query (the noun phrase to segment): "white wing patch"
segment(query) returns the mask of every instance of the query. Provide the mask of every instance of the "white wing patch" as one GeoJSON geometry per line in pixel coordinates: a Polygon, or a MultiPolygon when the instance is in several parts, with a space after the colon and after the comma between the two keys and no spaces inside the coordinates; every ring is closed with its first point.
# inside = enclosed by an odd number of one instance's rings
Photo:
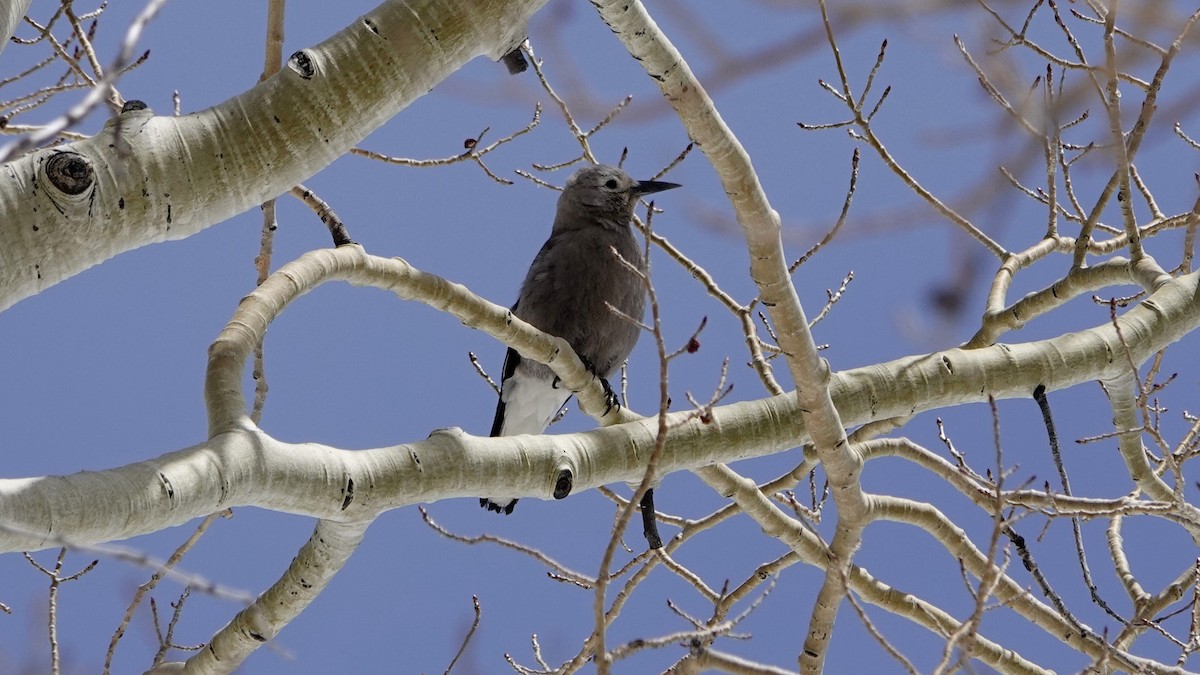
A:
{"type": "MultiPolygon", "coordinates": [[[[503,417],[499,431],[499,436],[509,436],[525,434],[541,434],[572,394],[561,383],[557,388],[553,386],[555,379],[552,375],[548,378],[542,373],[532,373],[528,363],[523,362],[518,364],[511,376],[503,381],[501,397],[504,406],[503,417]]],[[[510,513],[517,497],[506,495],[494,495],[480,500],[482,506],[496,512],[510,513]]]]}
{"type": "Polygon", "coordinates": [[[520,363],[510,378],[504,381],[501,397],[505,405],[503,422],[500,429],[500,436],[509,436],[523,434],[541,434],[572,394],[560,383],[557,388],[553,386],[554,379],[547,379],[530,374],[520,363]]]}

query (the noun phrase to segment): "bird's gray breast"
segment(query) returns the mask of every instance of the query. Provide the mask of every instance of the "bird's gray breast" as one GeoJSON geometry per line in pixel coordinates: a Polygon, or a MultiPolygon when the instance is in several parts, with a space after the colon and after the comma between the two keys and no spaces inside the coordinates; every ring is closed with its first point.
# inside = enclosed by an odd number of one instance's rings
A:
{"type": "Polygon", "coordinates": [[[591,364],[600,377],[609,377],[628,356],[637,340],[639,328],[608,309],[608,304],[640,323],[643,318],[646,292],[641,279],[613,254],[614,246],[623,259],[644,272],[645,266],[638,244],[627,225],[620,231],[597,227],[553,233],[535,258],[523,283],[514,312],[519,317],[546,332],[567,340],[579,356],[591,364]]]}

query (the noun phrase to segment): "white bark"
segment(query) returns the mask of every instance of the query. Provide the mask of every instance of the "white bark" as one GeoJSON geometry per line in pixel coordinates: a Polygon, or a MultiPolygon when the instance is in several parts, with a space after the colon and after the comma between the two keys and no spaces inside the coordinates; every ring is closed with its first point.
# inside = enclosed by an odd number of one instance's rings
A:
{"type": "MultiPolygon", "coordinates": [[[[1038,384],[1053,392],[1096,379],[1107,383],[1130,479],[1146,496],[1147,513],[1164,516],[1200,537],[1200,517],[1148,463],[1140,439],[1131,368],[1200,325],[1200,272],[1176,279],[1142,264],[1110,259],[1056,287],[1004,310],[1008,287],[996,284],[978,344],[987,344],[1023,321],[1027,305],[1046,311],[1102,279],[1137,279],[1155,294],[1112,324],[1037,342],[946,351],[830,374],[815,348],[783,258],[778,216],[768,202],[748,157],[680,56],[636,2],[594,1],[604,18],[660,86],[719,174],[744,230],[760,298],[770,311],[799,391],[715,408],[707,425],[685,412],[674,414],[657,472],[694,470],[804,561],[828,572],[809,627],[827,637],[846,587],[944,634],[965,625],[935,607],[909,603],[850,563],[864,522],[892,519],[929,531],[978,579],[997,577],[996,598],[1081,652],[1138,670],[1140,662],[1083,636],[1003,573],[944,515],[932,507],[864,494],[858,480],[867,446],[847,444],[844,428],[972,402],[1029,396],[1038,384]],[[770,503],[759,486],[718,464],[792,449],[811,440],[834,489],[840,528],[828,545],[770,503]]],[[[617,410],[603,420],[625,423],[582,434],[488,439],[447,428],[417,442],[363,451],[277,441],[248,421],[242,387],[249,351],[288,303],[321,283],[335,279],[384,288],[435,307],[552,367],[589,412],[601,407],[597,386],[562,341],[542,334],[463,287],[351,247],[312,253],[281,270],[246,299],[211,349],[206,395],[210,440],[130,466],[66,476],[0,480],[0,552],[112,541],[159,530],[232,506],[253,506],[319,518],[315,532],[282,578],[220,631],[187,667],[198,672],[227,672],[303,610],[352,554],[372,519],[388,510],[423,502],[488,494],[497,485],[525,497],[552,498],[564,471],[571,472],[574,493],[607,483],[639,481],[655,445],[658,424],[617,410]]],[[[1,166],[0,192],[0,310],[117,253],[158,241],[185,237],[282,192],[314,173],[476,54],[499,57],[523,38],[525,21],[545,0],[392,1],[295,59],[275,77],[215,108],[177,119],[134,110],[113,119],[95,139],[42,150],[1,166]],[[46,171],[71,157],[66,174],[84,180],[83,190],[71,196],[46,171]]],[[[997,668],[1036,672],[1036,667],[1002,646],[974,636],[976,656],[997,668]]],[[[949,463],[925,465],[951,483],[962,478],[949,463]]],[[[825,638],[804,645],[824,653],[825,638]]],[[[800,663],[817,671],[821,660],[800,663]]]]}
{"type": "Polygon", "coordinates": [[[13,0],[0,7],[0,55],[4,51],[16,29],[27,12],[32,0],[13,0]]]}
{"type": "MultiPolygon", "coordinates": [[[[501,57],[523,40],[528,19],[546,0],[513,0],[503,3],[474,0],[389,0],[319,45],[303,50],[273,77],[213,108],[180,117],[156,116],[145,110],[121,114],[92,139],[38,150],[0,167],[0,310],[119,253],[152,243],[183,238],[287,191],[348,151],[352,146],[475,56],[501,57]],[[56,188],[45,173],[48,159],[65,152],[76,153],[94,176],[87,188],[73,197],[56,188]]],[[[497,65],[497,78],[508,75],[497,65]]]]}
{"type": "MultiPolygon", "coordinates": [[[[552,498],[558,473],[565,467],[573,471],[575,492],[610,483],[639,481],[654,445],[657,420],[640,420],[587,432],[553,436],[485,438],[471,436],[458,429],[441,430],[418,442],[355,452],[316,444],[287,444],[272,438],[245,421],[224,427],[210,441],[129,466],[66,476],[0,480],[0,511],[7,515],[0,532],[0,551],[35,550],[67,542],[90,543],[122,539],[172,526],[228,507],[249,505],[343,522],[364,522],[384,511],[416,503],[482,495],[497,484],[520,496],[552,498]]],[[[970,350],[952,349],[833,374],[830,390],[845,423],[850,426],[972,402],[1029,396],[1039,382],[1050,392],[1090,381],[1119,379],[1127,369],[1121,337],[1110,323],[1047,340],[970,350]]],[[[793,393],[717,407],[708,425],[676,412],[659,466],[662,474],[775,453],[809,440],[793,393]]],[[[1154,295],[1119,318],[1120,330],[1136,365],[1200,325],[1200,272],[1166,282],[1154,295]]],[[[414,273],[405,262],[368,256],[355,246],[312,253],[276,274],[290,283],[304,267],[323,267],[327,278],[385,287],[436,306],[448,306],[444,292],[420,295],[399,280],[414,273]]],[[[478,299],[474,308],[455,310],[465,321],[511,342],[516,330],[506,322],[507,310],[478,299]]],[[[1193,515],[1192,531],[1200,530],[1200,520],[1193,515]]]]}

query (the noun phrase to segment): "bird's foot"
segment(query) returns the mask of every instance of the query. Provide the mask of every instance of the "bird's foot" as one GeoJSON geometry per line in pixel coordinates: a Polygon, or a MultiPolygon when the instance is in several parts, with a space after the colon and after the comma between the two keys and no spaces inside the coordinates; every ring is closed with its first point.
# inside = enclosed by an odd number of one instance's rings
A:
{"type": "Polygon", "coordinates": [[[488,498],[480,498],[479,500],[480,506],[490,511],[507,515],[512,513],[518,500],[514,499],[503,505],[493,501],[488,498]]]}
{"type": "Polygon", "coordinates": [[[621,404],[619,398],[612,388],[608,380],[604,378],[600,378],[600,381],[603,387],[606,405],[604,415],[607,415],[614,407],[620,410],[621,404]]]}
{"type": "Polygon", "coordinates": [[[589,360],[581,356],[580,358],[588,372],[599,379],[603,388],[606,406],[605,410],[603,414],[606,415],[614,408],[620,409],[621,403],[617,395],[606,378],[602,377],[598,372],[594,364],[589,360]]]}

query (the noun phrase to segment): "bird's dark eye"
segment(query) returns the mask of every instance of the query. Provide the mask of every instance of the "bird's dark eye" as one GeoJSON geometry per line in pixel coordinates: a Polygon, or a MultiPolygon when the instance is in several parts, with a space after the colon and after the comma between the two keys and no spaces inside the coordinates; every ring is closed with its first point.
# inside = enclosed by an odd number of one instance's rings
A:
{"type": "Polygon", "coordinates": [[[611,179],[611,178],[605,182],[604,185],[607,189],[614,190],[618,188],[618,183],[616,179],[611,179]]]}

